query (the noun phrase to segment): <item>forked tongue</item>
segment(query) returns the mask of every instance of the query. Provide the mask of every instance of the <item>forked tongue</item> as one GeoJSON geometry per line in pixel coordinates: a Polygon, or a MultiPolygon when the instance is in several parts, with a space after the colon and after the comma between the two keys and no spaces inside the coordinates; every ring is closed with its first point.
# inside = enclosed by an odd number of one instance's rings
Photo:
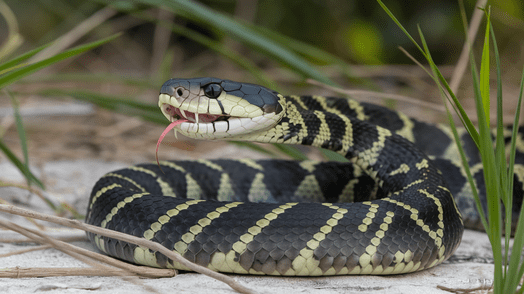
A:
{"type": "Polygon", "coordinates": [[[189,120],[185,119],[179,119],[181,120],[177,120],[169,124],[166,128],[162,133],[159,138],[157,142],[155,155],[158,167],[162,170],[160,166],[158,156],[158,152],[159,146],[162,141],[169,131],[170,131],[176,126],[184,122],[186,122],[189,120]]]}

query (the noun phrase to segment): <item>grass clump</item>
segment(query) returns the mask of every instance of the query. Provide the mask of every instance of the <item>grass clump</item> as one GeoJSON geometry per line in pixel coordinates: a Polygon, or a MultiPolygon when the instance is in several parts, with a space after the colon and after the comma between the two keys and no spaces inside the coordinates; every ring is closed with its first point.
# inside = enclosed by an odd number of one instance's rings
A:
{"type": "Polygon", "coordinates": [[[485,183],[485,189],[488,210],[483,212],[478,193],[453,119],[448,109],[448,120],[453,132],[469,182],[475,197],[477,208],[491,244],[494,258],[494,274],[493,293],[523,293],[524,289],[521,284],[521,280],[524,273],[524,267],[522,259],[522,253],[524,242],[524,219],[522,209],[514,233],[514,241],[511,253],[509,253],[510,245],[510,234],[503,234],[512,230],[512,215],[514,167],[517,134],[524,81],[524,73],[521,80],[520,89],[515,115],[509,153],[506,153],[503,130],[502,113],[502,95],[501,68],[495,35],[490,20],[490,9],[485,9],[486,23],[480,67],[478,72],[473,52],[469,54],[470,58],[471,77],[473,81],[475,105],[477,112],[478,123],[476,127],[467,115],[455,94],[446,81],[433,60],[421,29],[418,30],[422,45],[421,47],[382,2],[378,0],[381,6],[417,47],[429,63],[431,70],[430,75],[438,86],[443,97],[447,98],[478,148],[482,160],[485,183]],[[496,132],[494,142],[491,131],[490,118],[490,62],[492,57],[495,61],[496,67],[497,96],[496,101],[497,112],[496,123],[496,132]]]}

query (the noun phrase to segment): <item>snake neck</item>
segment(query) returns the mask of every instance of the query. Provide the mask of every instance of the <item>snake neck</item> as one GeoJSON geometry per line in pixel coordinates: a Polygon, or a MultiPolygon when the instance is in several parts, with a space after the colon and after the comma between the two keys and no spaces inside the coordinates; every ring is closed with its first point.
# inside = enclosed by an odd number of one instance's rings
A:
{"type": "Polygon", "coordinates": [[[271,129],[255,135],[248,139],[263,142],[313,146],[330,150],[339,153],[368,173],[388,194],[401,190],[418,178],[425,178],[436,175],[432,181],[441,187],[446,185],[432,162],[410,142],[386,129],[370,123],[365,120],[366,116],[361,110],[359,104],[349,100],[342,100],[345,106],[337,105],[317,105],[319,100],[313,97],[285,96],[285,113],[279,123],[271,129]],[[387,156],[383,154],[383,150],[389,150],[387,156]]]}

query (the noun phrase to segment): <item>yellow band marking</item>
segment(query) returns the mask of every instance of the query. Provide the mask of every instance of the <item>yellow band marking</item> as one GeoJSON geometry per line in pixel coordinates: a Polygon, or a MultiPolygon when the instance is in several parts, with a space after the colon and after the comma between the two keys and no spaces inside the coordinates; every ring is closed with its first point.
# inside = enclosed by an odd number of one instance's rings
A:
{"type": "MultiPolygon", "coordinates": [[[[418,217],[419,213],[417,209],[413,208],[409,205],[399,201],[389,198],[387,198],[381,199],[395,204],[411,212],[411,219],[428,234],[428,236],[434,240],[435,245],[439,248],[439,252],[437,261],[442,258],[445,250],[445,247],[442,242],[443,242],[442,238],[444,234],[443,211],[442,206],[439,200],[433,195],[424,190],[420,189],[418,191],[434,201],[438,211],[439,212],[438,217],[439,221],[438,224],[439,228],[435,231],[430,229],[428,225],[424,223],[424,221],[418,217]]],[[[431,267],[430,265],[426,267],[431,267]]]]}
{"type": "MultiPolygon", "coordinates": [[[[205,200],[190,200],[176,206],[175,208],[169,210],[163,215],[158,218],[157,222],[155,222],[150,225],[150,229],[146,230],[143,235],[144,239],[150,240],[154,237],[155,233],[159,231],[164,224],[168,223],[171,218],[177,215],[182,211],[187,209],[191,206],[203,201],[205,200]]],[[[158,267],[158,263],[156,259],[156,254],[152,253],[148,248],[137,246],[134,250],[134,259],[135,263],[154,267],[158,267]]],[[[187,269],[179,264],[177,264],[174,268],[187,269]]]]}
{"type": "Polygon", "coordinates": [[[316,168],[316,165],[320,163],[319,161],[309,160],[299,161],[300,168],[301,166],[305,171],[306,169],[309,173],[313,173],[316,168]]]}
{"type": "Polygon", "coordinates": [[[317,180],[317,178],[311,174],[304,177],[300,184],[296,189],[293,196],[300,198],[305,202],[320,202],[325,198],[321,190],[321,187],[317,180]]]}
{"type": "MultiPolygon", "coordinates": [[[[342,150],[338,152],[344,155],[348,151],[349,147],[353,145],[353,130],[351,121],[348,116],[342,113],[337,108],[328,106],[325,97],[319,96],[313,96],[312,98],[314,99],[323,107],[324,111],[332,113],[338,116],[344,122],[346,126],[345,133],[342,139],[342,150]]],[[[357,119],[364,120],[366,119],[366,115],[365,115],[363,107],[358,102],[351,100],[347,100],[350,108],[354,110],[357,115],[357,119]]]]}
{"type": "Polygon", "coordinates": [[[217,192],[217,200],[220,201],[232,201],[235,194],[235,192],[232,186],[230,178],[228,174],[226,173],[222,173],[221,176],[220,181],[219,188],[217,192]]]}
{"type": "Polygon", "coordinates": [[[427,168],[429,167],[427,159],[423,159],[420,163],[416,163],[416,167],[420,170],[420,169],[427,168]]]}
{"type": "Polygon", "coordinates": [[[197,162],[205,165],[215,170],[219,171],[223,171],[223,168],[219,165],[212,162],[208,160],[202,159],[198,159],[197,162]]]}
{"type": "Polygon", "coordinates": [[[362,204],[370,206],[369,209],[368,213],[367,213],[365,218],[362,220],[362,224],[358,226],[358,229],[362,232],[366,232],[368,227],[372,222],[375,217],[378,210],[379,206],[380,205],[369,202],[362,202],[362,204]]]}
{"type": "Polygon", "coordinates": [[[91,211],[92,207],[99,197],[103,194],[112,189],[122,187],[121,185],[114,183],[110,185],[105,187],[104,187],[98,191],[97,192],[93,198],[90,204],[90,209],[91,211]]]}
{"type": "Polygon", "coordinates": [[[391,176],[403,173],[403,174],[407,174],[408,173],[410,169],[408,165],[404,163],[402,164],[401,164],[399,168],[390,172],[390,174],[391,176]]]}
{"type": "Polygon", "coordinates": [[[127,197],[121,201],[115,206],[114,206],[109,214],[107,214],[105,219],[101,222],[100,227],[105,228],[108,222],[112,221],[113,216],[117,214],[119,210],[120,209],[124,207],[127,203],[131,203],[134,199],[139,198],[145,195],[149,195],[149,193],[140,193],[127,197]]]}
{"type": "Polygon", "coordinates": [[[264,228],[268,226],[273,220],[277,219],[279,215],[283,213],[288,209],[298,204],[299,203],[286,203],[274,209],[270,213],[266,214],[263,218],[257,221],[255,225],[249,228],[246,233],[239,237],[239,241],[235,242],[232,246],[232,250],[228,253],[225,259],[223,264],[218,264],[215,262],[213,262],[214,266],[222,271],[239,273],[240,272],[246,272],[238,262],[234,261],[236,255],[241,254],[246,250],[247,244],[253,240],[262,230],[264,228]]]}
{"type": "Polygon", "coordinates": [[[414,124],[413,120],[403,113],[401,112],[396,112],[396,113],[403,123],[403,127],[400,130],[396,131],[397,134],[407,139],[411,142],[415,141],[413,129],[414,128],[414,124]]]}
{"type": "Polygon", "coordinates": [[[379,273],[383,271],[382,264],[373,269],[373,263],[372,265],[373,258],[377,251],[377,248],[380,244],[386,233],[389,228],[389,226],[392,222],[395,213],[391,211],[387,211],[385,216],[380,226],[380,229],[375,232],[375,236],[370,241],[370,245],[367,246],[365,250],[366,252],[361,255],[359,259],[359,263],[364,272],[371,271],[370,273],[379,273]]]}
{"type": "Polygon", "coordinates": [[[241,163],[246,165],[247,166],[257,170],[262,171],[264,170],[264,168],[254,160],[246,158],[242,159],[238,159],[237,161],[241,163]]]}
{"type": "Polygon", "coordinates": [[[318,130],[318,134],[315,135],[312,144],[314,146],[322,146],[323,143],[331,139],[331,131],[329,126],[326,120],[326,116],[324,112],[320,111],[314,111],[315,116],[320,120],[320,125],[318,130]]]}
{"type": "Polygon", "coordinates": [[[248,194],[248,198],[250,202],[263,202],[270,198],[270,193],[267,188],[264,182],[264,174],[262,173],[257,173],[254,178],[251,184],[248,194]]]}
{"type": "Polygon", "coordinates": [[[161,166],[166,166],[168,167],[179,171],[184,173],[187,171],[184,168],[172,162],[166,161],[161,161],[159,162],[161,166]]]}
{"type": "Polygon", "coordinates": [[[175,216],[177,215],[182,211],[187,209],[191,206],[203,201],[205,200],[190,200],[178,205],[174,208],[169,210],[163,215],[158,218],[158,221],[151,224],[149,229],[144,232],[143,237],[148,240],[151,240],[154,236],[154,234],[160,230],[165,223],[169,222],[170,218],[175,216]]]}
{"type": "Polygon", "coordinates": [[[141,167],[135,166],[131,166],[133,167],[129,167],[129,169],[147,174],[154,178],[160,187],[163,195],[168,196],[176,197],[175,193],[174,192],[168,183],[163,181],[156,173],[148,169],[141,167]]]}
{"type": "Polygon", "coordinates": [[[321,204],[335,210],[330,219],[326,220],[326,225],[322,226],[316,234],[314,234],[312,239],[307,242],[307,247],[303,248],[298,255],[292,262],[292,268],[295,275],[307,275],[316,276],[328,273],[336,273],[336,271],[333,267],[327,270],[326,273],[322,273],[320,266],[319,268],[320,261],[314,258],[314,251],[332,230],[344,216],[348,211],[347,209],[339,207],[330,203],[323,203],[321,204]]]}
{"type": "Polygon", "coordinates": [[[215,209],[215,211],[210,212],[203,218],[199,220],[196,224],[189,228],[188,232],[181,236],[181,240],[174,244],[174,250],[183,255],[187,250],[189,244],[195,240],[196,236],[202,232],[205,227],[211,224],[213,220],[219,217],[222,213],[226,213],[232,208],[236,207],[241,204],[241,202],[232,202],[224,205],[215,209]]]}

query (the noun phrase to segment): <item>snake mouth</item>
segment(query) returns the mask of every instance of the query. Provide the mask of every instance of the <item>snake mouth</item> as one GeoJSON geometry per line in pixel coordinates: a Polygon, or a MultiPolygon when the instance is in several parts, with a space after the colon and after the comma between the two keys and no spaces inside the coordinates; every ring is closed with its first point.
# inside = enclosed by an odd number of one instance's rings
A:
{"type": "Polygon", "coordinates": [[[166,114],[170,117],[172,122],[177,120],[184,119],[191,123],[197,123],[195,124],[204,123],[210,123],[220,121],[226,121],[232,116],[224,115],[218,115],[203,113],[196,113],[188,111],[185,111],[181,109],[168,104],[163,104],[162,108],[166,114]]]}

